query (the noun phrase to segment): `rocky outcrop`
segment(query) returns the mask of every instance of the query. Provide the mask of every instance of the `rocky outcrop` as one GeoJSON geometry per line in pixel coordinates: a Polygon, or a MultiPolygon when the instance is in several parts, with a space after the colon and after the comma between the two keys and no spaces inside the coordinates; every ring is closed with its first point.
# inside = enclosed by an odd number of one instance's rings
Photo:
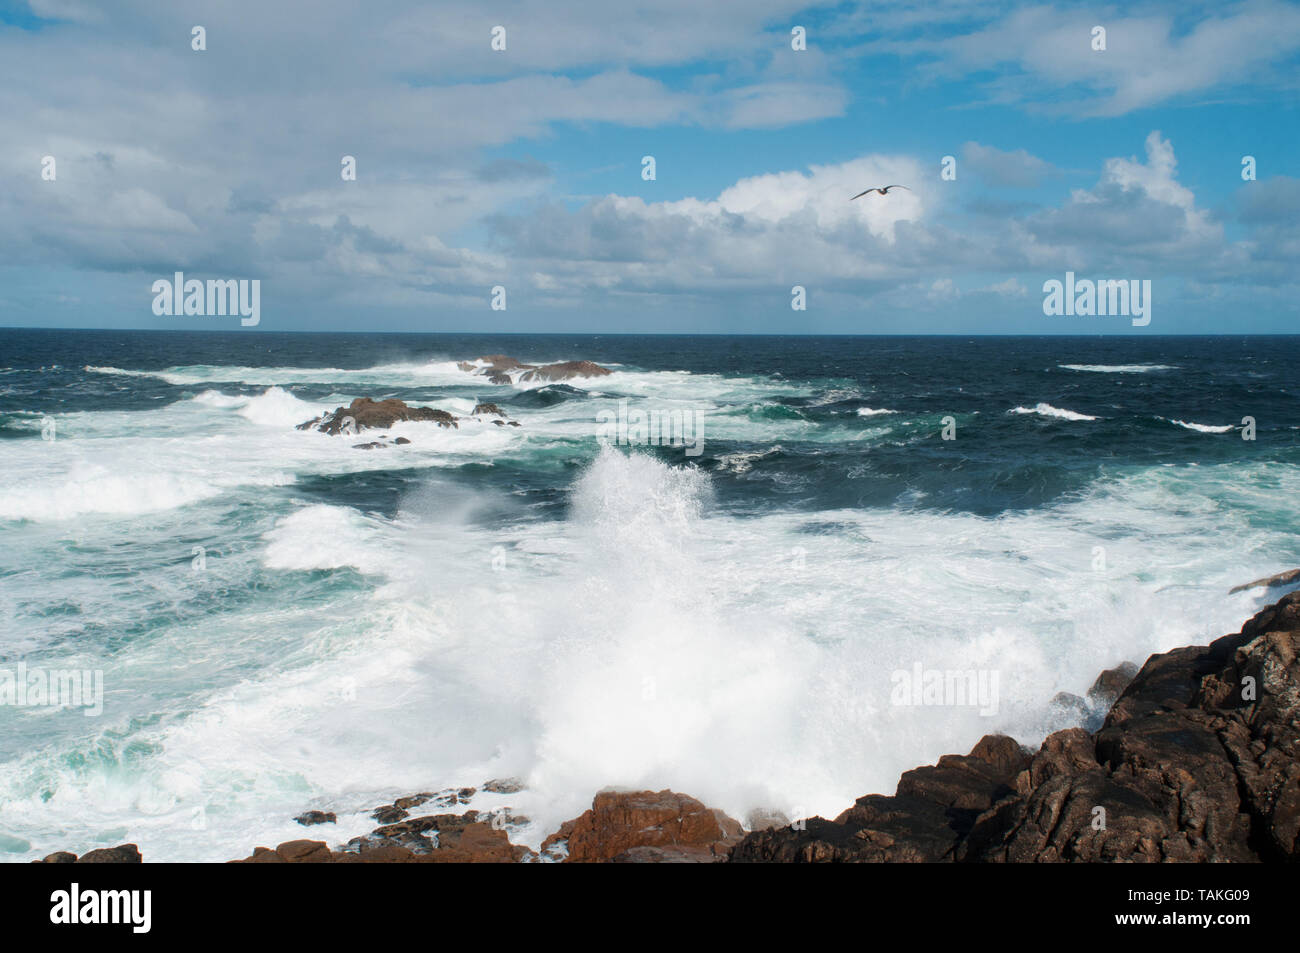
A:
{"type": "MultiPolygon", "coordinates": [[[[447,809],[468,804],[478,791],[473,786],[409,795],[372,809],[369,815],[381,825],[370,834],[351,839],[346,845],[332,847],[324,841],[298,840],[283,843],[275,848],[256,847],[250,856],[231,863],[406,863],[410,862],[463,863],[513,863],[536,859],[536,855],[525,847],[511,843],[509,836],[530,821],[505,807],[488,813],[471,810],[410,816],[417,809],[447,809]]],[[[294,819],[303,824],[335,823],[335,815],[311,810],[294,819]]],[[[502,793],[513,793],[524,788],[519,782],[497,780],[487,783],[502,793]]]]}
{"type": "Polygon", "coordinates": [[[334,411],[297,425],[297,430],[316,430],[333,436],[342,433],[356,433],[363,429],[387,428],[400,421],[432,421],[445,428],[454,428],[458,427],[457,418],[447,411],[426,407],[411,407],[401,400],[394,398],[377,401],[367,397],[355,398],[348,407],[339,407],[334,411]]]}
{"type": "Polygon", "coordinates": [[[142,863],[142,856],[136,844],[124,844],[116,847],[91,850],[79,858],[76,854],[62,850],[51,854],[34,863],[76,863],[81,864],[104,863],[142,863]]]}
{"type": "Polygon", "coordinates": [[[591,809],[562,825],[561,829],[543,842],[542,851],[562,858],[565,862],[708,863],[724,859],[729,848],[740,840],[743,830],[738,822],[690,797],[667,790],[656,792],[602,792],[596,795],[591,809]]]}
{"type": "Polygon", "coordinates": [[[1234,594],[1238,592],[1260,587],[1269,588],[1287,585],[1294,583],[1300,583],[1300,568],[1282,572],[1244,584],[1236,586],[1229,590],[1229,594],[1234,594]]]}
{"type": "MultiPolygon", "coordinates": [[[[504,809],[487,814],[472,810],[461,813],[440,813],[411,817],[410,811],[424,807],[443,808],[466,804],[476,793],[475,788],[459,788],[436,793],[424,792],[401,798],[371,810],[371,816],[382,824],[370,834],[352,839],[344,846],[332,848],[324,841],[299,840],[283,843],[275,848],[256,847],[251,855],[235,863],[404,863],[408,862],[513,863],[536,858],[532,851],[510,842],[510,834],[529,821],[504,809]]],[[[302,823],[321,812],[309,812],[295,819],[302,823]]],[[[335,815],[325,815],[332,822],[335,815]]]]}
{"type": "MultiPolygon", "coordinates": [[[[1300,591],[1261,611],[1238,632],[1203,647],[1187,647],[1151,657],[1119,694],[1100,729],[1092,735],[1079,727],[1052,734],[1032,756],[1008,737],[986,736],[969,755],[943,757],[937,765],[905,773],[894,796],[867,795],[833,821],[813,817],[802,824],[749,834],[730,854],[733,862],[904,861],[1008,862],[1183,861],[1297,861],[1300,849],[1300,591]]],[[[1124,676],[1104,673],[1090,694],[1110,692],[1124,676]]]]}
{"type": "MultiPolygon", "coordinates": [[[[356,434],[365,429],[388,428],[400,421],[432,421],[445,428],[459,429],[459,422],[465,418],[458,418],[446,411],[427,407],[413,407],[395,398],[378,401],[363,397],[354,400],[350,405],[297,425],[297,430],[315,430],[331,435],[356,434]]],[[[507,419],[508,415],[494,403],[481,403],[475,406],[470,417],[490,416],[492,423],[498,426],[520,427],[517,421],[507,419]]],[[[388,443],[388,435],[380,435],[379,439],[352,445],[354,449],[367,450],[383,449],[390,446],[411,444],[411,439],[399,436],[388,443]]]]}
{"type": "Polygon", "coordinates": [[[332,849],[323,841],[300,840],[283,843],[273,849],[258,846],[249,857],[232,863],[517,863],[531,856],[527,848],[510,843],[507,829],[478,819],[477,813],[471,811],[464,815],[443,815],[420,819],[419,830],[433,833],[431,837],[423,837],[424,844],[400,843],[397,837],[382,836],[354,839],[345,850],[332,849]]]}
{"type": "Polygon", "coordinates": [[[1016,777],[1029,764],[1030,756],[1010,737],[986,736],[967,756],[946,755],[935,765],[913,769],[902,776],[894,796],[866,795],[832,821],[818,817],[795,820],[792,825],[752,832],[731,851],[732,862],[926,862],[950,860],[981,814],[1013,792],[1016,777]]]}
{"type": "Polygon", "coordinates": [[[514,358],[504,355],[484,355],[473,362],[465,361],[458,362],[457,367],[463,371],[487,377],[489,383],[496,385],[511,385],[516,381],[512,374],[517,374],[519,382],[556,382],[574,379],[604,376],[612,373],[609,369],[587,360],[563,362],[546,365],[535,365],[523,363],[514,358]]]}
{"type": "Polygon", "coordinates": [[[608,369],[589,361],[584,360],[559,363],[541,366],[531,370],[525,370],[520,377],[521,382],[539,381],[544,382],[554,382],[580,378],[604,376],[612,373],[608,369]]]}

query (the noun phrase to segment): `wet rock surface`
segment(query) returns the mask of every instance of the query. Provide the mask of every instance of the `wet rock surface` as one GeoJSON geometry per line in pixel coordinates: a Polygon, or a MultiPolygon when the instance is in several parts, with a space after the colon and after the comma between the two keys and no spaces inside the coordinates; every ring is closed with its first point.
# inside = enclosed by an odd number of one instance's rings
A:
{"type": "Polygon", "coordinates": [[[737,821],[689,796],[665,790],[657,792],[602,792],[596,795],[592,808],[567,823],[542,843],[542,853],[563,851],[564,862],[671,863],[708,863],[725,859],[728,849],[742,837],[742,829],[737,821]]]}
{"type": "Polygon", "coordinates": [[[337,819],[335,814],[331,812],[309,811],[295,817],[295,821],[304,826],[313,826],[328,823],[336,823],[337,819]]]}
{"type": "MultiPolygon", "coordinates": [[[[444,428],[458,429],[465,419],[436,408],[411,406],[395,397],[377,401],[367,397],[356,399],[349,405],[296,425],[297,430],[313,430],[333,436],[359,434],[362,430],[386,429],[401,421],[432,422],[444,428]]],[[[521,427],[520,422],[508,418],[508,414],[494,403],[478,403],[472,411],[469,418],[485,418],[497,426],[521,427]]],[[[377,439],[351,445],[355,449],[367,451],[412,444],[412,440],[403,436],[395,437],[389,444],[389,434],[379,434],[377,439]]]]}
{"type": "MultiPolygon", "coordinates": [[[[249,856],[232,863],[396,863],[419,862],[486,863],[514,863],[536,858],[528,848],[510,843],[510,834],[530,821],[505,807],[489,813],[470,810],[461,813],[447,812],[412,816],[411,811],[454,807],[468,804],[478,791],[470,787],[435,792],[418,792],[372,809],[368,814],[381,825],[370,833],[334,847],[320,840],[298,840],[285,842],[274,848],[256,847],[249,856]]],[[[322,812],[308,812],[295,820],[317,815],[322,812]]],[[[334,814],[325,815],[333,822],[334,814]]]]}
{"type": "Polygon", "coordinates": [[[446,411],[428,407],[413,407],[398,399],[393,398],[377,401],[367,397],[359,397],[346,407],[339,407],[334,411],[297,425],[297,430],[315,430],[333,436],[343,433],[354,434],[364,429],[387,428],[400,421],[432,421],[446,428],[458,428],[458,418],[446,411]]]}

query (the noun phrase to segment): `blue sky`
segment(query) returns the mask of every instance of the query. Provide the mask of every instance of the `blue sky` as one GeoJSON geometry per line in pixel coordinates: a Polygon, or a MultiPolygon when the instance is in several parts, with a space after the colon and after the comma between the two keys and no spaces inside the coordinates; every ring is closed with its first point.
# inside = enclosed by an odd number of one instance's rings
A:
{"type": "Polygon", "coordinates": [[[1299,6],[1267,0],[1222,4],[1027,5],[992,3],[587,2],[314,3],[307,17],[281,4],[56,0],[0,3],[0,325],[235,329],[237,318],[153,315],[152,282],[169,277],[260,279],[263,330],[417,330],[909,333],[1143,333],[1292,332],[1300,328],[1299,6]],[[1126,318],[1044,316],[1042,284],[1070,270],[1082,277],[1152,281],[1152,323],[1135,329],[1126,318]],[[913,190],[848,202],[861,188],[895,181],[913,190]],[[357,181],[340,178],[341,156],[357,157],[357,181]],[[807,311],[790,309],[792,286],[806,288],[807,311]],[[1257,180],[1242,181],[1242,156],[1255,156],[1257,180]],[[506,27],[506,50],[490,48],[493,26],[506,27]],[[806,29],[807,50],[791,49],[792,27],[806,29]],[[206,50],[191,49],[192,26],[206,29],[206,50]],[[656,179],[642,180],[642,156],[655,156],[656,179]],[[506,288],[506,310],[489,307],[496,285],[506,288]],[[942,157],[955,158],[956,179],[940,177],[942,157]],[[43,157],[55,157],[56,179],[41,179],[43,157]],[[1093,50],[1093,27],[1106,28],[1106,49],[1093,50]]]}

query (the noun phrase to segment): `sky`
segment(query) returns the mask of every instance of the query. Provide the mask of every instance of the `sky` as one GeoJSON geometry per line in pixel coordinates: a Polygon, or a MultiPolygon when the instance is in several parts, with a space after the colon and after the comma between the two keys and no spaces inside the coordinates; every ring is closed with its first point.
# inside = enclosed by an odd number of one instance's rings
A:
{"type": "Polygon", "coordinates": [[[260,331],[361,331],[1075,334],[1287,333],[1300,331],[1300,5],[1275,1],[1028,5],[981,2],[786,3],[779,0],[566,0],[314,1],[310,5],[243,0],[0,0],[0,326],[239,330],[238,316],[154,314],[154,282],[173,277],[260,281],[260,331]],[[1136,327],[1127,315],[1045,315],[1045,281],[1095,280],[1151,281],[1150,324],[1136,327]],[[849,200],[864,188],[898,183],[911,189],[849,200]],[[343,178],[343,156],[355,158],[356,179],[343,178]]]}

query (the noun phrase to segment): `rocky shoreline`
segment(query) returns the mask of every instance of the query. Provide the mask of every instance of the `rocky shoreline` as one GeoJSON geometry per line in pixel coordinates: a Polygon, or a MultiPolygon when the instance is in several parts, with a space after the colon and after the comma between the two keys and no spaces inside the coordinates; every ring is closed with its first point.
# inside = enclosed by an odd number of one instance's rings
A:
{"type": "MultiPolygon", "coordinates": [[[[416,794],[373,809],[379,828],[332,849],[325,841],[304,839],[256,849],[240,863],[486,862],[745,863],[868,862],[1292,862],[1300,860],[1300,590],[1259,611],[1236,635],[1151,656],[1139,670],[1123,666],[1101,674],[1089,698],[1113,700],[1100,730],[1073,728],[1055,732],[1034,752],[1005,735],[986,735],[967,755],[951,755],[904,773],[893,795],[868,794],[834,819],[750,818],[748,833],[739,822],[689,796],[670,791],[600,792],[591,808],[546,838],[539,853],[511,842],[510,834],[528,821],[507,809],[455,812],[477,793],[474,787],[416,794]],[[443,813],[410,814],[430,807],[443,813]]],[[[52,853],[44,863],[142,862],[134,844],[76,854],[52,853]]],[[[514,778],[485,782],[482,790],[509,795],[523,788],[514,778]]],[[[311,811],[296,819],[306,826],[332,823],[334,816],[311,811]]],[[[1298,578],[1287,572],[1251,585],[1275,585],[1298,578]]]]}

